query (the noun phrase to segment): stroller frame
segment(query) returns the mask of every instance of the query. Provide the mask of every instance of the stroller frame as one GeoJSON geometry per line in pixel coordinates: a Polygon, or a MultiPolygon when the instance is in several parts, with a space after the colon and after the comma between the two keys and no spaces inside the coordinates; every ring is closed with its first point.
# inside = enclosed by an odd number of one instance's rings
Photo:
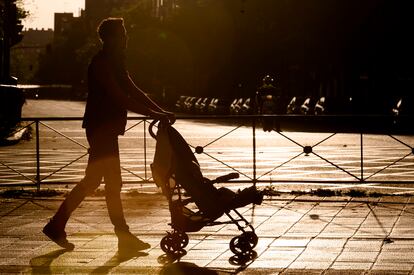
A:
{"type": "MultiPolygon", "coordinates": [[[[257,244],[258,238],[253,227],[243,216],[237,209],[230,209],[223,212],[230,219],[225,221],[206,220],[203,226],[213,226],[227,224],[235,224],[238,230],[242,232],[239,236],[233,237],[229,243],[230,249],[234,254],[239,255],[249,254],[257,244]],[[233,211],[236,217],[232,213],[233,211]]],[[[184,253],[184,248],[189,244],[189,238],[186,232],[191,232],[181,229],[183,228],[172,222],[168,224],[172,227],[172,231],[166,233],[168,234],[160,241],[161,248],[165,253],[173,255],[180,255],[184,253]]],[[[167,196],[168,202],[170,206],[178,202],[184,206],[194,201],[191,199],[183,199],[182,189],[184,189],[179,183],[171,190],[168,186],[167,196]],[[175,191],[178,198],[174,200],[175,191]]],[[[196,212],[193,212],[193,215],[200,215],[200,211],[196,212]]],[[[170,208],[170,212],[175,210],[170,208]]]]}
{"type": "MultiPolygon", "coordinates": [[[[178,181],[174,181],[173,187],[169,182],[165,182],[161,186],[156,181],[156,183],[162,190],[163,194],[167,197],[171,218],[170,224],[172,231],[167,231],[167,235],[163,237],[160,243],[161,248],[167,255],[180,256],[185,255],[185,248],[189,242],[189,238],[187,232],[196,232],[205,226],[213,226],[227,224],[234,224],[241,233],[241,234],[232,238],[229,244],[230,250],[236,255],[241,256],[250,255],[258,242],[258,238],[253,227],[236,208],[225,209],[223,212],[228,218],[228,220],[222,221],[215,221],[223,215],[213,218],[205,217],[199,209],[196,213],[186,206],[195,202],[192,198],[184,198],[184,193],[185,189],[178,181]],[[193,225],[191,220],[198,220],[193,225]]],[[[203,177],[206,184],[213,184],[222,182],[226,182],[232,179],[240,177],[238,173],[231,173],[212,180],[203,177]]],[[[153,127],[157,121],[155,119],[149,126],[150,135],[155,139],[157,139],[153,131],[153,127]]]]}

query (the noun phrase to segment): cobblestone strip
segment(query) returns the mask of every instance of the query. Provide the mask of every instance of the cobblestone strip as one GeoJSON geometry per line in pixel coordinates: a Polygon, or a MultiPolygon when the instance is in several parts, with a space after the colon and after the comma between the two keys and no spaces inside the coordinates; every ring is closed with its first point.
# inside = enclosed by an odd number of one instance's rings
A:
{"type": "MultiPolygon", "coordinates": [[[[332,262],[327,269],[322,272],[321,275],[323,275],[327,273],[333,266],[338,259],[344,251],[346,246],[351,239],[354,238],[354,237],[362,226],[363,224],[368,218],[371,213],[371,212],[373,209],[370,211],[368,211],[366,215],[359,225],[355,230],[351,236],[347,238],[342,247],[341,250],[332,262]]],[[[375,205],[374,209],[375,209],[377,205],[375,205]]],[[[349,203],[353,201],[351,199],[351,201],[349,203]]],[[[365,203],[369,203],[371,202],[367,202],[365,203]]],[[[342,210],[345,209],[344,207],[342,210]]]]}

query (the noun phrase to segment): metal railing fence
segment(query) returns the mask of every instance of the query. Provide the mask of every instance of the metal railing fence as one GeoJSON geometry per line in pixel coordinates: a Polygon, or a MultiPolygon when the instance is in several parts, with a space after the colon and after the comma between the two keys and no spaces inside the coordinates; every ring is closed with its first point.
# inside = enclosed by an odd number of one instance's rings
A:
{"type": "MultiPolygon", "coordinates": [[[[383,116],[328,116],[274,115],[261,116],[255,115],[244,116],[178,116],[177,121],[190,121],[201,127],[211,127],[210,123],[226,126],[223,131],[204,145],[189,144],[197,156],[226,168],[227,172],[238,172],[242,177],[236,182],[245,183],[264,183],[287,182],[310,183],[362,183],[413,184],[414,175],[406,171],[413,170],[414,139],[411,132],[403,129],[393,117],[383,116]],[[359,166],[357,157],[353,155],[353,166],[343,160],[338,161],[337,156],[332,158],[332,151],[328,148],[318,151],[319,146],[343,133],[359,136],[358,147],[359,166]],[[214,154],[208,151],[209,147],[236,133],[242,129],[245,137],[244,144],[250,143],[251,149],[237,154],[246,161],[236,166],[230,159],[231,152],[226,155],[227,159],[221,159],[219,154],[214,154]],[[273,140],[273,136],[291,144],[300,151],[291,152],[287,150],[282,157],[272,163],[274,159],[270,156],[265,165],[258,155],[267,153],[259,150],[258,137],[263,137],[263,124],[270,124],[273,130],[267,134],[268,140],[273,140]],[[323,169],[330,169],[331,174],[339,173],[345,177],[331,179],[318,171],[322,166],[302,167],[313,171],[313,177],[294,178],[299,169],[287,169],[290,176],[280,179],[276,176],[280,170],[304,156],[310,156],[326,165],[323,169]],[[385,149],[394,155],[385,163],[387,156],[382,159],[382,165],[372,165],[373,161],[365,160],[364,137],[375,134],[389,139],[394,145],[385,149]],[[290,135],[291,131],[304,132],[309,134],[316,133],[324,133],[324,136],[310,144],[308,139],[305,143],[290,135]],[[396,173],[400,172],[404,175],[396,179],[388,176],[395,173],[387,174],[378,179],[378,175],[395,168],[396,173]],[[392,149],[395,144],[402,153],[392,149]]],[[[7,147],[8,152],[0,154],[0,163],[2,176],[0,180],[0,186],[35,186],[39,189],[42,184],[55,183],[69,183],[72,178],[50,180],[58,174],[81,161],[85,162],[84,158],[88,155],[88,146],[77,137],[72,137],[50,124],[80,123],[81,117],[34,117],[22,119],[26,127],[34,128],[33,139],[29,143],[34,144],[34,168],[18,164],[25,161],[25,155],[21,156],[21,161],[16,160],[16,153],[21,147],[7,147]],[[48,168],[43,161],[46,155],[44,144],[48,143],[42,135],[42,131],[47,131],[68,142],[78,149],[70,148],[66,150],[54,149],[60,157],[69,152],[77,152],[71,158],[55,163],[48,168]]],[[[134,131],[140,137],[131,137],[134,143],[135,151],[131,153],[131,145],[124,153],[140,155],[139,165],[130,160],[128,165],[122,165],[122,170],[129,175],[124,182],[143,183],[152,183],[150,165],[155,142],[147,133],[149,117],[128,117],[129,124],[125,133],[134,131]]],[[[221,150],[231,149],[236,144],[231,142],[226,146],[222,146],[221,150]]],[[[278,148],[277,144],[265,148],[278,148]]],[[[80,173],[83,169],[79,168],[75,173],[80,173]]],[[[375,143],[371,147],[375,151],[375,143]]]]}

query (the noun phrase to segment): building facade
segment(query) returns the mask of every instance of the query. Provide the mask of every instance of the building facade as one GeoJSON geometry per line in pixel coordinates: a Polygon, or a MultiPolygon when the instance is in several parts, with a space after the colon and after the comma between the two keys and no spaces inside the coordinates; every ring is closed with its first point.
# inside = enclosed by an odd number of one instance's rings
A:
{"type": "Polygon", "coordinates": [[[39,67],[39,57],[47,51],[51,49],[52,46],[54,33],[52,29],[30,29],[23,31],[23,40],[18,44],[11,49],[11,75],[16,76],[18,79],[19,83],[30,83],[32,80],[39,67]]]}

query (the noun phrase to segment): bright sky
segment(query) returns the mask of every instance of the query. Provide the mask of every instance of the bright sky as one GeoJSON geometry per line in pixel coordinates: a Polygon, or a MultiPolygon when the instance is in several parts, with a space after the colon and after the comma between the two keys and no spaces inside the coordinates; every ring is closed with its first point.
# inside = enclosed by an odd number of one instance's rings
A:
{"type": "Polygon", "coordinates": [[[23,0],[23,7],[30,12],[30,16],[23,22],[25,29],[30,28],[36,28],[40,29],[43,28],[47,29],[49,28],[53,28],[54,24],[54,12],[73,12],[75,17],[80,15],[80,9],[84,9],[85,0],[23,0]]]}

